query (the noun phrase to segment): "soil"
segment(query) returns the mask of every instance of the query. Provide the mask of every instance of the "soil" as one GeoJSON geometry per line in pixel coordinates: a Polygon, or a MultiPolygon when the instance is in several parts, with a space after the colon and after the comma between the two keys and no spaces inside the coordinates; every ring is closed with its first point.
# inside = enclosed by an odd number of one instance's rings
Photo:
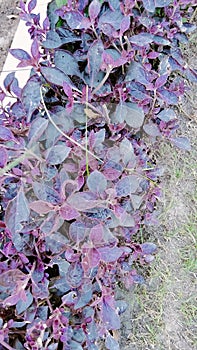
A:
{"type": "MultiPolygon", "coordinates": [[[[119,297],[126,299],[128,304],[128,309],[122,317],[122,328],[120,334],[121,350],[195,350],[195,284],[196,271],[192,263],[195,259],[195,232],[197,227],[195,206],[197,201],[196,182],[195,184],[197,150],[196,146],[197,114],[194,102],[196,97],[196,90],[193,86],[177,109],[181,119],[180,133],[190,138],[192,146],[191,152],[184,153],[175,149],[170,145],[159,142],[157,154],[158,164],[165,169],[162,181],[163,199],[159,206],[161,224],[156,228],[148,228],[146,234],[149,240],[158,244],[158,253],[154,264],[143,272],[147,275],[145,285],[129,292],[121,290],[117,292],[119,297]]],[[[0,69],[1,71],[18,24],[18,12],[16,8],[19,2],[15,0],[0,0],[0,13],[1,17],[0,28],[0,69]]],[[[189,63],[195,68],[197,63],[196,46],[194,39],[185,49],[185,55],[189,63]]]]}
{"type": "Polygon", "coordinates": [[[0,71],[2,70],[7,54],[9,48],[12,42],[18,23],[19,19],[18,18],[18,12],[19,12],[16,7],[18,6],[19,2],[20,1],[12,0],[0,0],[0,14],[1,18],[0,25],[0,71]]]}

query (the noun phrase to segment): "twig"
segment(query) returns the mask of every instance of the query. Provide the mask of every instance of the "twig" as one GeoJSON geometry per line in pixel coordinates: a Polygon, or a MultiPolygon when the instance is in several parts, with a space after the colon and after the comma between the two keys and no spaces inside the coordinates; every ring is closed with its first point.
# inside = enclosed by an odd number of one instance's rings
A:
{"type": "MultiPolygon", "coordinates": [[[[49,120],[55,128],[60,134],[66,138],[72,143],[76,145],[82,149],[82,150],[86,152],[86,148],[63,132],[53,120],[48,110],[44,101],[43,94],[42,95],[42,90],[40,87],[41,97],[41,101],[43,105],[45,111],[47,115],[49,120]]],[[[87,150],[87,153],[99,161],[99,162],[104,163],[100,158],[93,153],[91,151],[87,150]]]]}
{"type": "Polygon", "coordinates": [[[100,83],[98,85],[92,92],[94,94],[102,87],[108,78],[113,68],[113,66],[112,68],[109,64],[109,66],[104,77],[100,83]]]}
{"type": "MultiPolygon", "coordinates": [[[[85,115],[86,113],[86,124],[85,135],[85,139],[86,155],[86,170],[87,176],[91,175],[89,173],[89,166],[88,151],[88,128],[87,130],[88,126],[88,115],[86,111],[85,115]]],[[[88,104],[87,106],[88,100],[88,85],[86,85],[86,110],[88,110],[88,104]]]]}

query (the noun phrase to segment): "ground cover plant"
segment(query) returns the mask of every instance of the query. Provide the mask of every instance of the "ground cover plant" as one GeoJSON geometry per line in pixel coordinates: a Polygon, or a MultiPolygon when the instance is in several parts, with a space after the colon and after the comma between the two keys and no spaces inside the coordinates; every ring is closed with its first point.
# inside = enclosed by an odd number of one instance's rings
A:
{"type": "Polygon", "coordinates": [[[155,206],[160,195],[159,178],[160,172],[150,154],[144,135],[154,138],[162,137],[185,150],[190,150],[189,141],[183,136],[176,136],[178,121],[172,106],[177,104],[185,89],[183,75],[195,82],[197,73],[185,64],[179,46],[195,28],[191,23],[194,2],[184,1],[141,1],[109,2],[87,1],[69,2],[61,8],[59,1],[52,1],[48,8],[48,18],[40,25],[39,15],[33,14],[36,2],[32,0],[25,6],[21,0],[21,18],[26,21],[32,41],[31,54],[19,49],[10,51],[20,62],[19,67],[32,66],[31,76],[22,90],[12,72],[4,81],[4,88],[1,92],[1,120],[0,124],[1,154],[1,224],[0,269],[1,326],[0,337],[3,349],[99,349],[98,340],[103,338],[107,349],[119,348],[115,330],[120,328],[119,316],[126,307],[124,300],[114,300],[116,285],[129,289],[136,283],[143,283],[143,278],[138,271],[138,266],[152,261],[156,248],[155,244],[138,242],[135,237],[144,225],[157,224],[155,206]],[[3,107],[6,95],[10,95],[14,102],[3,107]]]}

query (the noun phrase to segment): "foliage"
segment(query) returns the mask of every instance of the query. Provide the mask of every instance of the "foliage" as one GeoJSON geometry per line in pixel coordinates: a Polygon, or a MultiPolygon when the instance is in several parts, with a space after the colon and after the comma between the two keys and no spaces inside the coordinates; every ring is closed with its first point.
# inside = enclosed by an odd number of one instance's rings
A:
{"type": "Polygon", "coordinates": [[[21,1],[21,18],[26,21],[32,41],[31,54],[19,49],[12,49],[11,53],[20,61],[19,67],[32,66],[31,76],[24,87],[20,88],[13,72],[4,80],[4,88],[1,92],[0,149],[1,200],[0,287],[1,308],[0,313],[0,340],[4,348],[44,350],[62,349],[69,350],[98,350],[98,340],[103,338],[107,349],[120,349],[113,331],[120,328],[119,316],[126,308],[124,301],[115,299],[115,289],[117,284],[129,289],[136,283],[143,283],[136,266],[153,261],[156,246],[149,242],[140,243],[134,238],[142,226],[157,224],[155,207],[161,191],[158,182],[160,172],[149,155],[150,151],[144,140],[144,132],[152,138],[164,137],[182,149],[190,150],[189,141],[183,136],[176,137],[175,131],[179,125],[173,108],[185,91],[184,75],[192,81],[196,81],[196,72],[185,65],[178,43],[187,41],[187,35],[195,28],[190,22],[194,2],[185,0],[171,2],[159,0],[151,1],[71,1],[59,8],[56,1],[52,1],[48,8],[48,18],[41,24],[39,15],[33,14],[37,0],[32,0],[26,5],[21,1]],[[4,105],[6,95],[14,98],[14,102],[4,105]]]}

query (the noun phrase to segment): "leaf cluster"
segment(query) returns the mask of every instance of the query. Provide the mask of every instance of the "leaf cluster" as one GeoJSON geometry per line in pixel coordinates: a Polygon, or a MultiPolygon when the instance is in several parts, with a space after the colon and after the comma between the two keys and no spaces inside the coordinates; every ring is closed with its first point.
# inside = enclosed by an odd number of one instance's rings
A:
{"type": "Polygon", "coordinates": [[[12,49],[11,53],[19,60],[19,67],[32,66],[31,75],[24,87],[20,87],[14,73],[8,74],[1,91],[0,148],[1,215],[0,228],[0,341],[5,348],[43,350],[63,349],[68,350],[98,350],[98,340],[103,338],[107,349],[120,349],[114,331],[120,328],[120,315],[126,308],[124,300],[115,300],[116,285],[131,289],[135,283],[143,283],[143,278],[138,271],[138,266],[152,262],[156,249],[155,244],[148,242],[138,242],[136,236],[142,226],[157,224],[155,207],[161,194],[159,183],[160,172],[150,154],[150,150],[145,142],[144,133],[154,139],[162,137],[184,150],[190,150],[189,141],[183,136],[175,136],[178,124],[174,109],[186,88],[184,77],[196,82],[196,72],[186,65],[178,45],[186,40],[195,27],[190,23],[194,2],[186,0],[116,1],[83,1],[51,2],[48,7],[48,17],[41,24],[39,14],[33,14],[37,0],[32,0],[26,5],[20,0],[21,18],[25,21],[32,40],[31,53],[18,49],[12,49]],[[4,104],[6,96],[13,98],[13,103],[4,104]]]}

